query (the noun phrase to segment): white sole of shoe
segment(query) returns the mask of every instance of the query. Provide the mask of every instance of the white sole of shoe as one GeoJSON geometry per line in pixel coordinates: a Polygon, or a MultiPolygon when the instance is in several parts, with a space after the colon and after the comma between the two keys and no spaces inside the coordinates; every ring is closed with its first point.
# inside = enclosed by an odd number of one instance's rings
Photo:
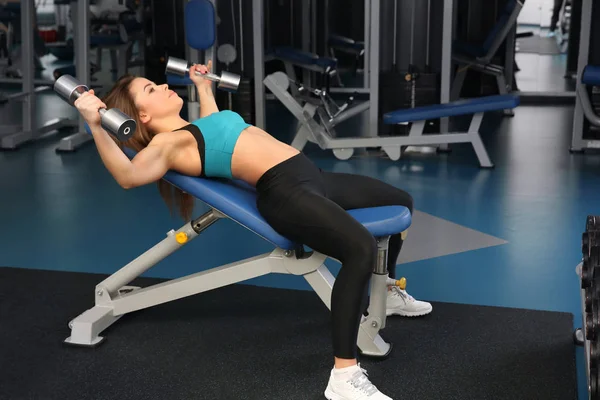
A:
{"type": "Polygon", "coordinates": [[[404,311],[386,310],[386,315],[389,316],[397,315],[405,317],[414,317],[423,316],[428,314],[432,312],[432,308],[431,308],[427,310],[417,311],[411,311],[413,312],[404,311]]]}
{"type": "Polygon", "coordinates": [[[328,387],[327,387],[324,393],[326,399],[331,400],[346,400],[345,398],[341,396],[336,394],[328,387]]]}

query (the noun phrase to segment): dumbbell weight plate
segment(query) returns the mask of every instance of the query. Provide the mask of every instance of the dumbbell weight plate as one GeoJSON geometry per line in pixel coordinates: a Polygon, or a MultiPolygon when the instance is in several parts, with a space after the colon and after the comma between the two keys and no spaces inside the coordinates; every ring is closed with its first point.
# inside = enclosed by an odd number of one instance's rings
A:
{"type": "Polygon", "coordinates": [[[598,391],[598,370],[594,368],[591,368],[589,372],[589,384],[590,394],[591,400],[596,400],[600,399],[598,391]]]}
{"type": "Polygon", "coordinates": [[[112,108],[114,109],[107,110],[102,113],[101,124],[104,129],[114,134],[118,140],[123,142],[126,141],[132,137],[136,130],[136,122],[128,116],[119,110],[112,108]]]}
{"type": "MultiPolygon", "coordinates": [[[[597,333],[596,329],[598,325],[597,322],[598,322],[597,317],[594,317],[595,314],[593,310],[592,312],[586,313],[586,323],[585,330],[586,328],[585,335],[587,340],[595,340],[596,338],[597,333]]],[[[591,308],[594,310],[594,307],[591,308]]]]}
{"type": "Polygon", "coordinates": [[[595,284],[590,287],[586,289],[584,294],[585,296],[585,312],[590,314],[593,310],[593,302],[598,301],[600,298],[600,285],[596,284],[595,284]]]}
{"type": "Polygon", "coordinates": [[[587,289],[591,287],[593,278],[593,271],[591,265],[590,258],[587,254],[584,255],[581,269],[581,289],[587,289]]]}
{"type": "Polygon", "coordinates": [[[237,91],[240,83],[241,76],[226,71],[222,71],[221,74],[220,79],[218,83],[218,88],[224,90],[228,91],[233,92],[237,91]]]}
{"type": "Polygon", "coordinates": [[[589,348],[590,356],[590,368],[593,369],[597,369],[600,363],[600,341],[596,340],[592,340],[591,339],[589,348]]]}
{"type": "Polygon", "coordinates": [[[596,231],[600,230],[600,216],[596,216],[588,215],[586,221],[586,231],[589,232],[596,231]]]}
{"type": "Polygon", "coordinates": [[[590,250],[591,248],[600,246],[600,231],[593,231],[589,232],[584,232],[582,235],[582,255],[590,254],[590,250]]]}

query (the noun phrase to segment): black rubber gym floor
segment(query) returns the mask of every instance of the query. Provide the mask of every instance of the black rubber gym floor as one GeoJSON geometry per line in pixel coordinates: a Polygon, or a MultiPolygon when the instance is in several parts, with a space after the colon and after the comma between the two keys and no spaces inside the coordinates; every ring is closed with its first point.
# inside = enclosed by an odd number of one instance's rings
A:
{"type": "MultiPolygon", "coordinates": [[[[68,321],[93,305],[93,287],[103,279],[104,275],[7,268],[0,268],[0,399],[95,399],[228,399],[322,399],[332,363],[329,330],[329,312],[314,293],[240,285],[231,286],[141,311],[124,317],[106,331],[104,343],[93,349],[66,346],[62,342],[69,334],[68,321]]],[[[395,344],[393,354],[385,361],[361,360],[373,382],[394,399],[508,399],[577,399],[575,356],[572,315],[563,313],[442,303],[434,303],[434,313],[421,319],[391,318],[381,336],[395,344]]],[[[155,279],[142,278],[131,283],[143,286],[161,282],[155,279]]]]}

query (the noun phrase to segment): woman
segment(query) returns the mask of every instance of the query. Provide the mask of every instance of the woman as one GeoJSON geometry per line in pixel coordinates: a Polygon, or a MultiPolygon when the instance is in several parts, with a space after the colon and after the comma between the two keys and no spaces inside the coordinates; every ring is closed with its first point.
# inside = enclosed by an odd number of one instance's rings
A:
{"type": "MultiPolygon", "coordinates": [[[[412,211],[412,198],[406,192],[369,177],[323,172],[296,149],[275,139],[263,130],[248,124],[235,112],[218,110],[209,81],[194,73],[189,73],[198,91],[201,106],[199,119],[190,123],[179,116],[184,101],[165,84],[157,85],[142,77],[125,76],[119,79],[103,101],[96,97],[93,90],[84,94],[75,102],[75,106],[89,125],[101,158],[108,170],[123,188],[131,188],[158,181],[160,193],[170,207],[176,203],[182,217],[189,221],[194,199],[160,179],[169,170],[192,176],[231,178],[242,180],[256,187],[258,209],[268,223],[281,234],[340,261],[342,265],[332,292],[331,305],[334,364],[325,393],[329,400],[345,400],[358,399],[381,400],[390,398],[377,390],[357,363],[357,336],[369,279],[376,261],[377,247],[374,237],[344,210],[389,205],[404,205],[412,211]],[[123,153],[117,143],[101,126],[98,108],[119,108],[137,121],[138,130],[125,144],[139,153],[131,160],[123,153]]],[[[388,314],[422,315],[431,312],[430,304],[416,301],[405,292],[395,288],[388,291],[388,314]]],[[[401,235],[395,235],[389,242],[389,271],[392,278],[402,243],[401,235]]],[[[208,66],[194,65],[189,70],[207,74],[212,65],[209,61],[208,66]]]]}

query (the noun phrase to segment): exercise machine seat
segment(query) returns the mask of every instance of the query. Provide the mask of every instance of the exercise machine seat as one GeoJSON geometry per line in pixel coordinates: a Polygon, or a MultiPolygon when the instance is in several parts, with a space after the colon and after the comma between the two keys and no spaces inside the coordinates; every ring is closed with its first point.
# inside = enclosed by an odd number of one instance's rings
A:
{"type": "MultiPolygon", "coordinates": [[[[255,188],[241,181],[233,180],[209,179],[184,175],[169,170],[165,175],[163,179],[187,193],[195,197],[283,250],[294,250],[303,244],[295,243],[276,232],[264,219],[258,210],[256,205],[257,195],[255,188]]],[[[365,208],[350,210],[349,214],[365,227],[374,237],[383,237],[403,232],[410,227],[412,220],[410,211],[405,206],[384,206],[380,207],[365,208]]],[[[124,146],[123,151],[131,159],[135,156],[136,152],[124,146]]],[[[89,127],[86,123],[85,127],[86,133],[91,134],[89,127]]]]}
{"type": "Polygon", "coordinates": [[[455,116],[462,115],[480,113],[490,111],[510,109],[516,108],[520,102],[520,97],[511,93],[506,95],[496,95],[470,99],[463,99],[448,103],[431,105],[414,108],[401,109],[384,114],[383,120],[385,124],[395,124],[455,116]]]}
{"type": "Polygon", "coordinates": [[[593,86],[600,86],[600,66],[587,65],[584,70],[582,77],[582,83],[593,86]]]}
{"type": "Polygon", "coordinates": [[[198,50],[205,50],[210,48],[214,45],[216,38],[216,15],[214,6],[211,1],[205,0],[191,0],[186,4],[184,13],[185,19],[185,29],[186,41],[191,48],[198,50]]]}
{"type": "Polygon", "coordinates": [[[271,53],[278,58],[284,59],[301,64],[319,66],[325,70],[329,68],[335,69],[337,65],[337,60],[333,58],[323,57],[313,53],[307,52],[290,47],[284,46],[277,46],[279,47],[274,47],[271,53]]]}

